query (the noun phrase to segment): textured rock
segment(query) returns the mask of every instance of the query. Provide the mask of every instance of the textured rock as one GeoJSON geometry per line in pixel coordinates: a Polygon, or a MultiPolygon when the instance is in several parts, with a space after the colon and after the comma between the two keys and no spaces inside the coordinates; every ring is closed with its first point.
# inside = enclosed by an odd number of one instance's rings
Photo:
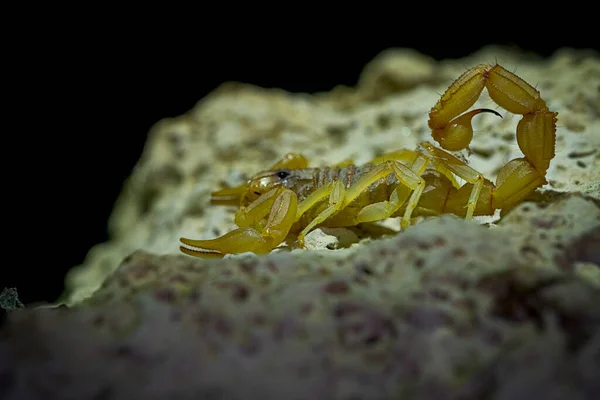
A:
{"type": "MultiPolygon", "coordinates": [[[[449,84],[464,71],[465,66],[495,60],[507,67],[517,69],[520,76],[538,87],[551,110],[559,111],[559,126],[557,134],[557,154],[548,173],[550,184],[543,189],[551,192],[581,192],[600,200],[600,127],[600,62],[597,54],[562,50],[546,62],[499,48],[489,47],[465,59],[436,62],[411,50],[388,50],[365,68],[356,88],[342,88],[315,96],[288,93],[275,89],[265,89],[243,84],[225,84],[200,102],[187,114],[159,122],[151,131],[143,154],[117,203],[109,225],[111,241],[97,246],[91,250],[83,265],[74,268],[67,277],[65,299],[70,304],[89,296],[129,253],[139,249],[161,254],[178,252],[178,237],[211,238],[234,228],[231,210],[221,207],[208,207],[209,192],[226,184],[233,185],[242,182],[247,171],[260,171],[287,152],[301,150],[316,167],[351,158],[360,164],[387,150],[397,148],[415,148],[421,140],[431,140],[427,122],[429,110],[449,84]]],[[[478,116],[474,122],[476,133],[468,159],[471,166],[491,178],[507,160],[521,156],[514,135],[518,117],[503,111],[503,120],[489,115],[478,116]]],[[[475,106],[496,108],[495,104],[484,94],[475,106]]]]}
{"type": "Polygon", "coordinates": [[[493,391],[500,400],[553,393],[553,383],[572,398],[592,398],[600,377],[600,364],[596,355],[600,348],[600,286],[573,273],[575,264],[588,261],[589,257],[569,249],[600,228],[600,209],[591,201],[569,195],[545,209],[544,222],[563,218],[566,229],[559,235],[552,235],[554,227],[539,221],[530,202],[514,211],[532,218],[506,220],[494,230],[450,216],[427,220],[392,238],[377,240],[344,258],[337,259],[304,251],[206,261],[175,255],[159,256],[140,251],[130,255],[87,303],[69,310],[36,309],[14,314],[4,333],[7,339],[0,348],[0,365],[6,365],[5,380],[10,399],[42,398],[49,393],[60,393],[62,398],[141,398],[150,399],[201,396],[222,398],[301,399],[398,398],[479,398],[493,391]],[[538,247],[538,258],[530,258],[528,248],[544,231],[554,246],[538,247]],[[577,227],[578,213],[563,214],[563,209],[577,209],[591,220],[585,227],[577,227]],[[515,235],[515,227],[524,228],[521,235],[515,235]]]}
{"type": "MultiPolygon", "coordinates": [[[[299,95],[236,84],[225,84],[184,116],[163,121],[153,128],[143,155],[118,202],[110,224],[112,241],[93,248],[84,264],[70,272],[65,299],[72,307],[12,311],[0,341],[0,399],[70,398],[77,399],[186,398],[260,399],[516,398],[591,398],[600,391],[600,151],[600,64],[597,55],[562,50],[545,62],[491,47],[468,58],[437,63],[411,51],[387,51],[366,68],[356,88],[341,88],[314,96],[299,95]],[[396,221],[353,229],[316,230],[307,237],[308,250],[282,248],[264,257],[245,254],[209,261],[178,254],[178,237],[212,238],[233,228],[231,209],[207,206],[209,190],[244,180],[244,171],[258,171],[288,151],[302,150],[316,166],[353,157],[359,164],[390,148],[413,147],[428,136],[427,113],[441,91],[469,65],[496,59],[507,67],[518,66],[519,75],[537,85],[550,108],[559,112],[557,155],[548,173],[549,185],[505,215],[468,222],[451,215],[429,218],[395,235],[396,221]]],[[[476,122],[477,132],[468,161],[489,178],[508,160],[519,155],[513,134],[518,119],[507,114],[503,120],[482,115],[476,122]]],[[[484,97],[478,105],[492,107],[492,102],[484,97]]]]}

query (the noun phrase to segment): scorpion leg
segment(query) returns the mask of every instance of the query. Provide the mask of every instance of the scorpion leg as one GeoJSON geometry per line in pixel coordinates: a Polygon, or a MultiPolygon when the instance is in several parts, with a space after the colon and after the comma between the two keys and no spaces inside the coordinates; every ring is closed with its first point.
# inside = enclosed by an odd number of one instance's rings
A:
{"type": "MultiPolygon", "coordinates": [[[[450,172],[463,179],[472,185],[466,206],[467,209],[465,217],[466,221],[472,219],[477,206],[483,188],[486,183],[484,176],[460,160],[449,153],[434,146],[428,142],[424,142],[420,145],[431,154],[432,158],[431,163],[436,170],[444,175],[448,176],[450,172]]],[[[445,207],[450,210],[455,211],[459,215],[463,214],[458,210],[453,210],[453,205],[462,195],[465,191],[460,189],[452,201],[445,207]]],[[[467,188],[466,184],[464,187],[467,188]]]]}
{"type": "MultiPolygon", "coordinates": [[[[414,162],[418,155],[415,151],[407,149],[401,149],[385,153],[367,162],[370,164],[381,164],[387,161],[392,160],[396,160],[401,161],[407,164],[411,164],[414,162]]],[[[334,165],[334,167],[347,167],[348,165],[355,164],[353,159],[346,159],[341,162],[334,165]]]]}
{"type": "Polygon", "coordinates": [[[298,207],[298,211],[296,215],[296,222],[307,211],[322,200],[328,197],[328,206],[318,214],[298,235],[298,242],[300,247],[304,247],[304,237],[319,224],[334,215],[345,206],[344,202],[346,190],[345,185],[340,181],[336,180],[318,189],[301,202],[298,207]]]}
{"type": "MultiPolygon", "coordinates": [[[[386,153],[370,161],[373,164],[380,164],[385,162],[394,160],[399,161],[407,165],[411,165],[411,169],[418,175],[421,176],[425,170],[425,169],[431,162],[430,157],[421,152],[405,149],[401,149],[399,150],[386,153]]],[[[443,171],[437,171],[444,174],[456,189],[460,187],[453,174],[446,170],[443,171]]]]}
{"type": "MultiPolygon", "coordinates": [[[[352,200],[378,180],[387,177],[391,172],[405,186],[410,189],[412,193],[401,221],[401,228],[406,229],[410,224],[410,219],[413,211],[416,207],[418,203],[426,183],[420,176],[427,166],[428,160],[421,163],[414,162],[412,167],[417,169],[416,171],[401,162],[397,160],[388,160],[381,164],[364,177],[360,179],[352,186],[348,189],[349,195],[348,202],[352,200]]],[[[370,204],[362,208],[358,213],[356,218],[358,223],[382,220],[390,217],[401,208],[407,198],[400,197],[398,193],[399,187],[396,187],[390,196],[389,200],[370,204]]],[[[419,154],[415,160],[424,159],[419,154]]]]}
{"type": "MultiPolygon", "coordinates": [[[[305,199],[298,207],[297,220],[308,210],[329,195],[329,205],[315,217],[298,235],[299,243],[302,247],[305,235],[317,226],[347,206],[374,183],[385,178],[392,172],[399,181],[410,189],[412,193],[400,224],[403,229],[409,226],[412,212],[417,205],[425,184],[418,174],[410,168],[397,160],[389,160],[378,165],[346,189],[341,181],[334,181],[327,185],[320,188],[305,199]]],[[[404,199],[400,198],[396,188],[390,196],[390,200],[369,205],[360,210],[356,222],[364,222],[384,219],[389,217],[404,204],[404,199]]],[[[420,174],[426,167],[427,163],[420,163],[420,174]]]]}
{"type": "MultiPolygon", "coordinates": [[[[401,223],[402,228],[406,228],[410,223],[410,216],[417,204],[425,184],[418,174],[405,165],[398,161],[388,160],[378,165],[346,189],[341,181],[334,181],[329,184],[318,189],[299,204],[296,222],[305,212],[329,196],[329,205],[322,211],[298,234],[298,244],[302,247],[305,235],[317,226],[347,206],[374,183],[387,177],[390,173],[394,173],[400,182],[410,188],[413,192],[401,223]]],[[[359,216],[365,220],[356,222],[363,222],[384,219],[389,217],[403,205],[404,199],[400,199],[396,189],[391,196],[390,201],[373,204],[362,209],[359,216]]],[[[426,163],[421,163],[421,173],[426,167],[426,163]]]]}
{"type": "Polygon", "coordinates": [[[385,153],[369,161],[369,163],[374,164],[381,164],[387,161],[391,161],[393,160],[400,161],[407,164],[407,165],[412,164],[415,162],[418,156],[418,153],[412,150],[406,149],[402,149],[386,153],[385,153]]]}
{"type": "Polygon", "coordinates": [[[257,199],[247,207],[243,207],[237,212],[235,222],[240,227],[218,238],[209,240],[196,240],[181,238],[180,241],[186,246],[181,246],[180,250],[186,254],[199,257],[221,257],[226,254],[231,253],[253,252],[257,254],[267,254],[284,240],[293,224],[297,208],[297,196],[291,190],[284,188],[279,188],[266,193],[257,199]],[[261,221],[268,216],[266,223],[262,225],[261,221]]]}

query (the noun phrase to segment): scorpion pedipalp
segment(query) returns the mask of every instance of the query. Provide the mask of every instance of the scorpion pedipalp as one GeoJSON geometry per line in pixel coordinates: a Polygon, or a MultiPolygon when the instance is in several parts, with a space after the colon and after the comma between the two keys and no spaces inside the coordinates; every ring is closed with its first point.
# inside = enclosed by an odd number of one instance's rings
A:
{"type": "Polygon", "coordinates": [[[180,242],[185,246],[180,246],[180,250],[187,254],[202,257],[209,257],[222,256],[229,253],[252,252],[259,254],[265,254],[284,241],[295,220],[297,207],[297,195],[289,189],[280,188],[270,191],[265,196],[261,196],[247,207],[240,208],[236,214],[236,222],[240,227],[216,239],[204,240],[197,240],[181,238],[180,242]],[[266,224],[262,224],[263,218],[267,218],[266,224]]]}

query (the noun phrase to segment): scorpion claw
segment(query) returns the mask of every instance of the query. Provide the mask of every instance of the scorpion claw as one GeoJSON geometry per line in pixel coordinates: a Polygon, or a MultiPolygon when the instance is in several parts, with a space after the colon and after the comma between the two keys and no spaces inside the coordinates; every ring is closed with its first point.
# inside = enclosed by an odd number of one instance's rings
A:
{"type": "Polygon", "coordinates": [[[252,252],[258,254],[267,254],[272,248],[269,242],[257,231],[253,228],[248,227],[246,228],[239,228],[227,233],[219,238],[208,240],[194,240],[181,237],[180,242],[185,245],[180,247],[181,251],[187,254],[199,257],[221,257],[228,253],[252,252]]]}
{"type": "Polygon", "coordinates": [[[221,258],[225,255],[219,252],[216,252],[197,250],[182,246],[178,247],[182,253],[192,256],[202,258],[221,258]]]}

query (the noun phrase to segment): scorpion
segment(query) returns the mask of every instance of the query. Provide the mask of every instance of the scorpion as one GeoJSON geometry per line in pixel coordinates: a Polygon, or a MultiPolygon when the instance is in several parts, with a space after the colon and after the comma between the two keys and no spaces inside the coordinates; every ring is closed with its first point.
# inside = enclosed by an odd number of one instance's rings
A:
{"type": "Polygon", "coordinates": [[[414,216],[431,216],[450,213],[468,220],[480,215],[493,215],[496,210],[510,210],[547,182],[545,176],[555,152],[557,112],[550,111],[538,90],[512,72],[499,65],[480,64],[469,69],[451,84],[429,113],[428,125],[439,148],[424,140],[416,150],[401,149],[379,156],[367,164],[358,166],[349,161],[327,168],[308,168],[308,160],[300,153],[289,153],[267,170],[259,173],[241,185],[211,192],[211,204],[238,206],[234,221],[238,228],[215,239],[206,240],[180,239],[182,253],[198,257],[222,257],[227,254],[248,252],[267,254],[286,240],[289,233],[297,233],[298,247],[304,247],[304,237],[316,227],[346,227],[399,216],[401,229],[406,230],[414,216]],[[517,143],[524,156],[509,161],[498,172],[495,184],[451,153],[468,148],[473,137],[472,118],[483,111],[502,117],[497,111],[484,108],[469,111],[485,88],[494,103],[508,112],[522,116],[516,128],[517,143]],[[456,177],[465,181],[460,186],[456,177]]]}

